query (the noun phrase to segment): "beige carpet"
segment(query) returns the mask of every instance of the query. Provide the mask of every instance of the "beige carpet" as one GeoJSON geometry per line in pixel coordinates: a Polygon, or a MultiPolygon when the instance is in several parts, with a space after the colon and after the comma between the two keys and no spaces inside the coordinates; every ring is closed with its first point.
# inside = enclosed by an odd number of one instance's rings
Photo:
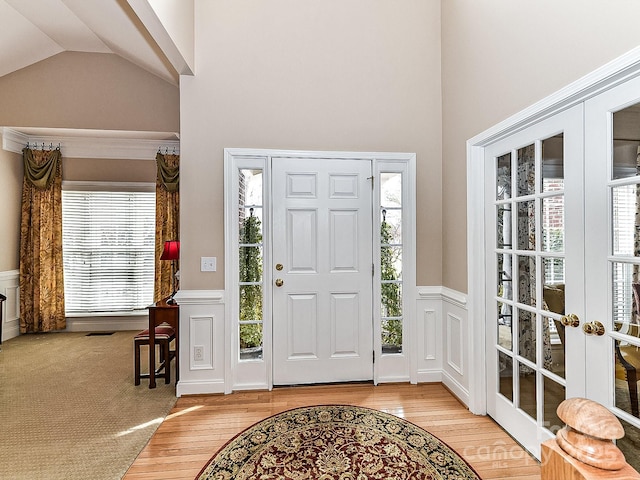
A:
{"type": "Polygon", "coordinates": [[[87,479],[105,480],[121,478],[176,402],[174,376],[169,386],[161,379],[156,389],[150,390],[146,379],[137,388],[133,382],[133,335],[137,332],[118,332],[108,336],[88,336],[84,333],[57,333],[25,335],[3,342],[0,356],[0,479],[29,479],[58,480],[87,479]]]}

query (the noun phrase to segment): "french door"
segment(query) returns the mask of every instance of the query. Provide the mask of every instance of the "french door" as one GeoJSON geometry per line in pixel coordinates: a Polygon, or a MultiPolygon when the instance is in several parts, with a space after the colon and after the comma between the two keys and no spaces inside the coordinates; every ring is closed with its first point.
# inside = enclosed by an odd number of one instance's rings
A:
{"type": "Polygon", "coordinates": [[[640,419],[637,382],[640,378],[640,78],[632,79],[485,148],[485,177],[489,182],[485,198],[485,224],[493,226],[486,230],[487,285],[486,298],[488,378],[487,411],[538,458],[541,444],[563,426],[555,411],[564,398],[585,397],[605,405],[619,418],[627,435],[617,442],[631,465],[640,469],[640,419]]]}
{"type": "Polygon", "coordinates": [[[298,384],[373,379],[372,240],[373,236],[371,175],[372,167],[370,160],[290,158],[273,157],[272,163],[273,231],[273,285],[272,293],[273,315],[273,344],[273,384],[298,384]]]}
{"type": "Polygon", "coordinates": [[[629,463],[640,471],[640,426],[637,383],[640,378],[640,120],[640,78],[634,78],[585,102],[585,232],[585,256],[588,268],[585,280],[587,319],[586,352],[586,395],[611,409],[617,415],[625,430],[625,437],[617,442],[629,463]]]}
{"type": "Polygon", "coordinates": [[[583,108],[581,104],[493,144],[485,149],[485,177],[489,186],[485,191],[485,224],[492,226],[486,230],[486,332],[488,413],[535,455],[540,456],[540,442],[552,437],[563,425],[556,414],[557,406],[566,398],[585,395],[585,363],[584,334],[572,325],[580,324],[585,314],[584,200],[583,189],[583,108]]]}

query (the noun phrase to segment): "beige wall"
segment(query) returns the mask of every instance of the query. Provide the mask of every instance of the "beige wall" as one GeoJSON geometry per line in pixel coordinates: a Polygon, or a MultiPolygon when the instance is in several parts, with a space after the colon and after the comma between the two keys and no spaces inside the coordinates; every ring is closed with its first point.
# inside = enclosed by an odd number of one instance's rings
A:
{"type": "MultiPolygon", "coordinates": [[[[66,52],[55,56],[31,66],[0,78],[0,126],[42,127],[179,132],[179,89],[115,55],[66,52]]],[[[19,268],[18,262],[20,211],[22,183],[22,164],[21,155],[0,150],[0,164],[2,171],[0,178],[0,223],[0,272],[19,268]]],[[[155,163],[152,158],[148,161],[135,161],[108,159],[66,159],[62,148],[64,180],[155,182],[155,163]]]]}
{"type": "MultiPolygon", "coordinates": [[[[0,272],[19,269],[20,210],[23,172],[23,168],[21,155],[0,149],[0,164],[1,168],[0,181],[0,272]]],[[[0,133],[0,143],[3,137],[0,133]]]]}
{"type": "Polygon", "coordinates": [[[521,0],[443,0],[442,4],[443,166],[443,284],[458,291],[467,292],[466,195],[466,140],[565,86],[640,44],[640,31],[637,20],[640,16],[640,2],[633,0],[620,0],[613,2],[598,0],[540,0],[533,2],[521,0]]]}
{"type": "Polygon", "coordinates": [[[114,54],[97,54],[74,52],[64,52],[16,72],[0,77],[0,126],[44,127],[171,132],[179,132],[179,89],[114,54]]]}
{"type": "Polygon", "coordinates": [[[104,159],[95,159],[67,158],[63,160],[63,179],[69,181],[134,182],[145,182],[154,183],[156,179],[156,163],[154,158],[146,160],[104,159]]]}
{"type": "Polygon", "coordinates": [[[440,5],[438,1],[404,0],[401,5],[385,0],[326,0],[322,2],[239,0],[235,1],[207,0],[196,2],[196,76],[181,78],[181,197],[182,287],[186,289],[220,289],[224,287],[223,152],[224,147],[270,148],[316,150],[381,151],[416,152],[418,161],[418,284],[441,285],[441,162],[440,5]],[[218,272],[200,273],[200,256],[217,256],[218,272]]]}

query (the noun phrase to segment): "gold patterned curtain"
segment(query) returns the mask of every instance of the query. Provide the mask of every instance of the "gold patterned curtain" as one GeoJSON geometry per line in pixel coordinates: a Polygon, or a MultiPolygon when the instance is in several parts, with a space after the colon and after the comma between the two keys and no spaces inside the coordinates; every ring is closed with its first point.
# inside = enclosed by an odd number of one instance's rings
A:
{"type": "Polygon", "coordinates": [[[163,154],[158,152],[156,156],[157,169],[156,188],[156,222],[154,302],[169,296],[173,292],[172,273],[172,262],[160,260],[163,250],[164,242],[170,240],[179,240],[179,155],[171,154],[163,154]]]}
{"type": "Polygon", "coordinates": [[[66,328],[62,246],[62,159],[60,150],[32,150],[26,147],[23,151],[24,174],[22,196],[20,253],[20,332],[25,333],[54,331],[66,328]]]}

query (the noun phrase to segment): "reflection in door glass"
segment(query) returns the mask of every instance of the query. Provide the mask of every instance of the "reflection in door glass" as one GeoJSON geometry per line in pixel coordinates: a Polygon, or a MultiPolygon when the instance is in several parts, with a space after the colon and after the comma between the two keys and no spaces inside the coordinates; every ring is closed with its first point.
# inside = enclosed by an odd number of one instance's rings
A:
{"type": "Polygon", "coordinates": [[[620,179],[638,176],[638,148],[640,145],[640,138],[638,135],[638,121],[640,110],[639,105],[634,105],[617,112],[613,113],[613,166],[612,179],[620,179]]]}
{"type": "Polygon", "coordinates": [[[526,201],[524,202],[518,202],[517,206],[518,224],[518,229],[517,248],[521,250],[534,250],[536,247],[536,232],[535,201],[526,201]]]}
{"type": "Polygon", "coordinates": [[[617,324],[616,329],[619,333],[623,333],[629,337],[623,340],[619,339],[611,339],[614,343],[615,357],[615,390],[614,395],[616,407],[632,415],[640,419],[638,388],[638,380],[640,380],[640,324],[617,324]]]}
{"type": "Polygon", "coordinates": [[[639,256],[638,247],[636,244],[636,230],[638,227],[636,224],[636,216],[640,214],[638,198],[640,193],[638,185],[625,185],[612,188],[613,226],[612,224],[613,240],[613,251],[614,255],[639,256]]]}
{"type": "Polygon", "coordinates": [[[512,307],[504,303],[498,302],[498,320],[497,324],[498,328],[497,336],[498,340],[498,345],[508,350],[512,350],[512,307]]]}
{"type": "Polygon", "coordinates": [[[544,271],[543,282],[543,309],[558,315],[555,318],[550,316],[545,318],[546,326],[548,330],[543,330],[543,340],[545,343],[545,348],[549,349],[550,360],[545,368],[564,378],[565,372],[565,327],[560,320],[561,316],[565,314],[565,307],[564,258],[554,258],[546,257],[542,259],[544,271]]]}
{"type": "Polygon", "coordinates": [[[518,354],[535,364],[536,361],[536,323],[535,325],[536,314],[522,309],[518,309],[518,323],[517,327],[518,337],[518,354]]]}
{"type": "Polygon", "coordinates": [[[512,267],[512,255],[506,254],[498,254],[498,296],[506,299],[511,300],[513,296],[512,267]]]}
{"type": "Polygon", "coordinates": [[[536,306],[536,270],[535,257],[531,256],[518,256],[518,301],[521,303],[532,306],[536,306]]]}
{"type": "Polygon", "coordinates": [[[640,471],[640,430],[634,426],[622,419],[619,419],[623,427],[625,434],[623,438],[616,441],[616,444],[625,456],[625,460],[636,470],[640,471]]]}
{"type": "Polygon", "coordinates": [[[564,150],[563,133],[542,141],[542,192],[562,191],[564,188],[564,167],[563,148],[564,150]]]}
{"type": "Polygon", "coordinates": [[[512,402],[513,402],[513,361],[510,356],[502,352],[498,352],[498,362],[499,384],[499,393],[504,396],[512,402]]]}
{"type": "Polygon", "coordinates": [[[560,420],[557,414],[557,408],[561,402],[565,400],[565,387],[555,382],[547,377],[543,376],[544,400],[544,411],[543,426],[555,434],[559,430],[564,426],[564,422],[560,420]]]}
{"type": "Polygon", "coordinates": [[[523,364],[519,363],[519,406],[524,411],[534,420],[537,418],[536,382],[536,374],[534,370],[523,364]]]}
{"type": "Polygon", "coordinates": [[[510,199],[512,195],[511,190],[511,154],[509,153],[497,158],[496,183],[497,187],[496,198],[498,200],[506,200],[510,199]]]}
{"type": "Polygon", "coordinates": [[[542,200],[542,250],[549,252],[564,252],[564,195],[556,195],[558,196],[547,197],[542,200]]]}
{"type": "Polygon", "coordinates": [[[535,192],[535,145],[529,145],[529,146],[518,149],[517,156],[517,160],[518,164],[517,169],[517,195],[520,196],[533,195],[535,192]]]}

